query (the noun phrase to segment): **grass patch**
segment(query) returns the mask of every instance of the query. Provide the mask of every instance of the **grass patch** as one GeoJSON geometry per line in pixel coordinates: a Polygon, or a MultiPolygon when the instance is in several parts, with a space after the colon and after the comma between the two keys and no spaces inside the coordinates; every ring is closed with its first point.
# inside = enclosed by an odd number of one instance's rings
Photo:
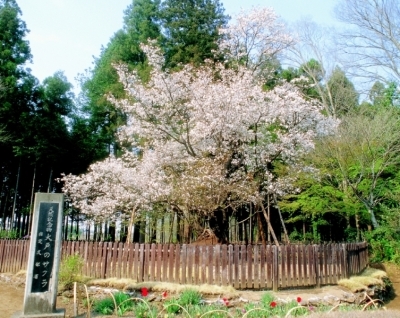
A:
{"type": "Polygon", "coordinates": [[[126,279],[108,278],[110,279],[101,279],[91,280],[87,283],[90,285],[94,285],[102,287],[120,289],[126,291],[140,291],[144,287],[151,291],[156,292],[162,292],[166,291],[170,294],[180,294],[187,290],[191,290],[199,293],[203,295],[223,295],[228,298],[234,298],[239,297],[239,292],[231,286],[220,286],[204,284],[200,285],[184,285],[171,283],[157,282],[148,282],[136,283],[134,280],[126,279]]]}
{"type": "Polygon", "coordinates": [[[382,270],[377,269],[373,268],[367,268],[359,275],[350,277],[349,279],[343,279],[338,281],[338,285],[339,285],[348,289],[354,293],[365,291],[369,288],[373,286],[378,286],[376,287],[384,288],[387,284],[388,275],[382,270]]]}

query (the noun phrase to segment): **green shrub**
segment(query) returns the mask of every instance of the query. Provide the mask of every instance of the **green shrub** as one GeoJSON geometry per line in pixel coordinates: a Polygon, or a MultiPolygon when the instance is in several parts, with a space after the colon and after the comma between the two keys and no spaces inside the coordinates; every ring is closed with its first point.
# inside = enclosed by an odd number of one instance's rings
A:
{"type": "Polygon", "coordinates": [[[157,307],[154,306],[149,304],[148,302],[144,300],[145,301],[139,301],[136,303],[134,305],[131,310],[134,314],[134,317],[138,318],[151,317],[156,317],[157,315],[157,307]]]}
{"type": "Polygon", "coordinates": [[[133,309],[133,302],[130,298],[130,296],[122,292],[118,292],[113,295],[113,296],[117,305],[117,311],[118,315],[123,315],[124,313],[133,309]]]}
{"type": "Polygon", "coordinates": [[[266,292],[266,293],[262,295],[260,302],[263,308],[269,308],[271,303],[272,302],[273,302],[275,298],[270,292],[266,292]]]}
{"type": "Polygon", "coordinates": [[[1,229],[0,232],[0,239],[16,239],[21,237],[19,231],[17,230],[7,230],[1,229]]]}
{"type": "Polygon", "coordinates": [[[198,291],[190,289],[187,289],[183,291],[179,298],[179,304],[184,307],[184,306],[191,305],[199,305],[201,302],[202,296],[198,291]]]}
{"type": "MultiPolygon", "coordinates": [[[[95,311],[104,315],[112,314],[116,311],[119,316],[121,316],[125,313],[134,309],[134,304],[129,295],[122,292],[117,292],[111,296],[100,300],[96,301],[94,305],[94,309],[95,311]]],[[[148,311],[148,307],[146,306],[146,307],[148,311]]]]}
{"type": "Polygon", "coordinates": [[[176,299],[173,298],[166,301],[165,300],[164,307],[166,308],[166,312],[170,314],[174,314],[178,313],[181,309],[180,305],[177,299],[176,299]]]}
{"type": "Polygon", "coordinates": [[[111,297],[107,297],[107,298],[102,299],[95,302],[94,305],[94,309],[95,311],[104,315],[109,315],[113,314],[115,305],[114,302],[114,301],[111,297]]]}
{"type": "Polygon", "coordinates": [[[382,262],[386,261],[395,263],[400,265],[400,233],[397,228],[386,226],[382,226],[364,234],[369,244],[370,252],[370,262],[382,262]]]}
{"type": "Polygon", "coordinates": [[[63,286],[64,289],[68,289],[72,288],[74,282],[78,282],[81,281],[80,274],[82,270],[84,263],[83,259],[80,255],[76,254],[74,255],[68,256],[61,261],[59,273],[59,281],[63,286]]]}

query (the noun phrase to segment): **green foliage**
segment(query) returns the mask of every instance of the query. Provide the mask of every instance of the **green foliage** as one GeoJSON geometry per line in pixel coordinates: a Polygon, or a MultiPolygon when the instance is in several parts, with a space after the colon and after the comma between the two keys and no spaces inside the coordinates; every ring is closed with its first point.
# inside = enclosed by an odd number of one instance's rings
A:
{"type": "Polygon", "coordinates": [[[81,281],[80,274],[84,265],[84,260],[80,255],[76,254],[74,255],[68,256],[61,261],[59,273],[59,281],[65,289],[71,288],[74,282],[78,282],[81,281]]]}
{"type": "MultiPolygon", "coordinates": [[[[188,309],[188,310],[190,317],[195,317],[214,318],[224,318],[229,317],[229,314],[228,309],[217,305],[209,305],[205,306],[204,305],[200,306],[193,306],[188,309]]],[[[242,315],[238,316],[241,317],[242,315]]]]}
{"type": "Polygon", "coordinates": [[[228,18],[224,13],[224,9],[219,0],[168,0],[163,1],[161,11],[162,23],[165,35],[165,39],[162,46],[166,54],[166,68],[174,68],[182,64],[190,64],[199,65],[206,59],[214,59],[214,54],[213,50],[217,49],[217,41],[220,37],[218,29],[226,24],[228,18]]]}
{"type": "Polygon", "coordinates": [[[263,306],[261,307],[267,308],[269,307],[271,302],[274,301],[275,298],[273,294],[269,292],[267,292],[263,294],[261,298],[260,303],[263,306]]]}
{"type": "Polygon", "coordinates": [[[166,301],[165,300],[164,306],[167,313],[174,314],[178,313],[181,309],[178,299],[172,298],[166,301]]]}
{"type": "Polygon", "coordinates": [[[72,92],[73,85],[69,83],[66,77],[63,72],[59,71],[52,76],[45,78],[42,85],[43,89],[43,99],[44,103],[43,108],[44,110],[53,114],[58,114],[66,116],[66,115],[70,114],[74,106],[73,102],[74,96],[72,92]]]}
{"type": "Polygon", "coordinates": [[[386,87],[382,82],[377,81],[373,85],[370,90],[369,95],[369,99],[374,107],[388,107],[399,106],[400,97],[398,88],[396,82],[390,82],[386,87]]]}
{"type": "Polygon", "coordinates": [[[179,298],[179,303],[181,306],[194,305],[199,305],[201,301],[202,297],[202,296],[198,291],[190,289],[187,289],[183,291],[179,298]]]}
{"type": "Polygon", "coordinates": [[[174,298],[167,300],[164,304],[165,309],[167,313],[171,314],[175,314],[179,312],[184,308],[190,312],[191,311],[197,311],[199,310],[199,306],[201,303],[202,296],[198,291],[190,289],[187,289],[183,291],[182,292],[178,299],[174,298]],[[196,308],[198,309],[193,309],[196,308]]]}
{"type": "Polygon", "coordinates": [[[110,297],[106,297],[108,298],[105,298],[95,302],[94,307],[94,309],[95,311],[104,315],[109,315],[113,314],[115,305],[114,302],[114,300],[110,297]]]}
{"type": "Polygon", "coordinates": [[[378,228],[371,231],[365,233],[365,237],[369,244],[370,252],[370,262],[392,262],[400,265],[400,232],[398,227],[394,228],[386,225],[383,225],[378,228]]]}
{"type": "Polygon", "coordinates": [[[333,114],[337,116],[342,116],[350,111],[354,110],[358,105],[359,95],[356,90],[352,82],[348,79],[343,71],[338,67],[333,71],[333,72],[328,80],[326,87],[326,98],[332,106],[333,111],[334,110],[333,114]]]}
{"type": "Polygon", "coordinates": [[[314,99],[321,100],[321,97],[319,91],[316,87],[316,84],[319,85],[323,78],[324,71],[321,65],[318,61],[314,59],[310,59],[309,61],[303,64],[297,69],[290,67],[286,69],[282,69],[278,72],[277,76],[282,79],[288,82],[291,82],[295,85],[300,88],[304,95],[308,99],[314,99]],[[304,78],[304,80],[300,80],[300,76],[304,78]]]}
{"type": "Polygon", "coordinates": [[[288,314],[290,311],[290,316],[294,316],[294,317],[306,315],[309,311],[309,309],[305,307],[299,305],[299,303],[295,301],[291,301],[287,303],[278,303],[275,298],[271,293],[267,292],[262,297],[259,305],[252,304],[252,303],[245,305],[246,316],[251,318],[266,317],[284,317],[289,316],[288,314]]]}
{"type": "Polygon", "coordinates": [[[304,235],[302,233],[298,232],[296,228],[289,234],[289,238],[291,242],[300,242],[304,240],[304,235]]]}
{"type": "Polygon", "coordinates": [[[0,76],[4,82],[5,85],[10,88],[17,85],[17,80],[23,73],[20,66],[32,58],[30,51],[29,42],[24,39],[28,32],[25,22],[20,19],[21,11],[15,0],[0,0],[0,43],[2,44],[0,47],[0,59],[5,62],[0,63],[0,76]]]}
{"type": "Polygon", "coordinates": [[[20,235],[18,230],[6,230],[0,229],[0,239],[16,239],[20,238],[20,235]]]}
{"type": "Polygon", "coordinates": [[[133,304],[132,311],[135,315],[134,317],[140,318],[149,317],[156,317],[157,315],[157,307],[153,306],[155,305],[150,305],[147,301],[143,300],[144,301],[138,301],[133,304]]]}
{"type": "Polygon", "coordinates": [[[108,153],[101,150],[114,148],[117,153],[118,147],[115,138],[115,134],[119,126],[124,123],[125,118],[121,111],[118,111],[108,99],[108,94],[118,98],[125,98],[125,93],[123,85],[119,80],[115,65],[121,63],[126,64],[129,70],[135,69],[144,81],[148,78],[150,70],[144,54],[140,48],[140,44],[145,42],[149,39],[157,39],[161,37],[159,21],[159,0],[136,0],[125,11],[123,29],[116,32],[107,45],[103,47],[100,56],[94,60],[94,69],[80,79],[84,98],[80,106],[88,115],[88,121],[83,123],[81,119],[77,122],[79,131],[85,131],[77,137],[89,146],[88,153],[96,152],[96,156],[91,155],[90,164],[95,160],[104,158],[108,153]]]}
{"type": "MultiPolygon", "coordinates": [[[[106,46],[102,48],[101,54],[94,62],[94,68],[81,78],[81,86],[84,98],[80,106],[88,115],[89,120],[86,129],[86,135],[87,141],[82,140],[96,149],[114,149],[114,155],[118,155],[118,144],[115,138],[115,134],[119,126],[126,122],[123,113],[115,108],[108,98],[110,94],[119,99],[126,97],[124,88],[120,81],[115,68],[115,64],[124,63],[130,71],[136,70],[143,81],[148,81],[150,69],[145,56],[140,47],[141,43],[145,43],[149,39],[157,40],[166,55],[166,67],[173,68],[182,63],[200,64],[206,59],[212,58],[216,47],[216,41],[219,37],[218,28],[226,23],[227,18],[223,13],[223,8],[218,0],[170,0],[161,2],[160,0],[135,0],[125,11],[123,29],[117,31],[106,46]]],[[[101,158],[93,158],[93,160],[102,159],[108,154],[97,152],[101,158]]]]}
{"type": "Polygon", "coordinates": [[[117,306],[117,311],[118,315],[122,315],[126,312],[132,310],[133,306],[133,302],[130,298],[130,296],[122,292],[118,292],[113,295],[115,302],[117,306]]]}
{"type": "MultiPolygon", "coordinates": [[[[126,312],[134,310],[135,307],[133,301],[130,296],[122,292],[118,292],[109,297],[97,301],[94,305],[94,310],[99,313],[107,315],[112,314],[116,311],[119,317],[120,316],[124,315],[126,312]]],[[[148,311],[148,306],[146,306],[146,307],[148,311]]]]}
{"type": "Polygon", "coordinates": [[[345,235],[344,240],[348,242],[354,242],[360,239],[357,236],[357,231],[356,229],[352,227],[349,227],[345,229],[344,233],[345,235]]]}

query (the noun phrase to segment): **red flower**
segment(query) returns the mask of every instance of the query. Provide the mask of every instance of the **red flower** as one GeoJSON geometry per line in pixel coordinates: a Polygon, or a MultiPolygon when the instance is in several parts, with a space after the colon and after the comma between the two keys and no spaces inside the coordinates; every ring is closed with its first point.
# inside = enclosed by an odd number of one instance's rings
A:
{"type": "Polygon", "coordinates": [[[167,293],[165,290],[162,294],[162,297],[165,298],[167,297],[167,293]]]}
{"type": "Polygon", "coordinates": [[[300,303],[301,303],[302,300],[301,297],[297,297],[297,302],[300,303]]]}
{"type": "Polygon", "coordinates": [[[148,295],[148,289],[144,287],[142,288],[141,289],[141,294],[144,298],[145,297],[148,295]]]}
{"type": "Polygon", "coordinates": [[[274,301],[273,300],[270,304],[270,307],[275,308],[277,305],[278,304],[274,301]]]}

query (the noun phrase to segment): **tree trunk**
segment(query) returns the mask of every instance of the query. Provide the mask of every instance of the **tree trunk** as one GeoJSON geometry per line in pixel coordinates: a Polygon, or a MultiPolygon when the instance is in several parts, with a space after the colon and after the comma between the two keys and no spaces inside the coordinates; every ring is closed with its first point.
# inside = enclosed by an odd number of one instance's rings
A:
{"type": "Polygon", "coordinates": [[[67,240],[68,238],[68,220],[69,216],[67,214],[64,218],[64,240],[67,240]]]}
{"type": "Polygon", "coordinates": [[[36,166],[37,168],[36,162],[35,162],[33,174],[32,183],[31,193],[30,204],[29,214],[28,231],[28,235],[32,234],[31,233],[31,229],[33,210],[34,190],[35,185],[36,171],[36,166]]]}
{"type": "Polygon", "coordinates": [[[3,209],[2,218],[3,223],[2,225],[4,231],[6,228],[6,209],[8,201],[9,194],[7,190],[6,196],[4,197],[6,197],[5,202],[3,209]]]}
{"type": "Polygon", "coordinates": [[[16,184],[15,189],[13,204],[12,212],[11,217],[11,221],[10,228],[12,229],[14,228],[14,224],[15,214],[16,204],[18,192],[20,175],[21,163],[21,159],[20,157],[18,168],[16,184]]]}
{"type": "MultiPolygon", "coordinates": [[[[0,192],[1,194],[4,194],[3,190],[4,191],[5,178],[3,176],[2,178],[2,183],[1,192],[0,192]]],[[[2,199],[3,197],[3,195],[1,196],[0,197],[0,211],[2,211],[3,203],[4,203],[2,199]]],[[[2,218],[2,222],[3,224],[5,220],[4,219],[4,215],[2,218]]],[[[4,197],[7,198],[7,197],[5,194],[4,197]]]]}
{"type": "Polygon", "coordinates": [[[257,220],[259,231],[261,238],[263,247],[264,246],[266,246],[266,241],[264,229],[261,219],[261,217],[260,213],[257,213],[257,220]]]}
{"type": "Polygon", "coordinates": [[[108,241],[114,242],[116,241],[115,232],[115,222],[110,222],[108,228],[108,236],[109,240],[108,241]]]}
{"type": "Polygon", "coordinates": [[[50,193],[51,192],[52,178],[53,173],[53,169],[51,167],[50,172],[48,183],[47,193],[50,193]]]}
{"type": "Polygon", "coordinates": [[[76,225],[75,238],[75,240],[79,240],[79,235],[80,237],[79,230],[79,218],[78,214],[75,221],[76,225]]]}
{"type": "Polygon", "coordinates": [[[365,200],[362,200],[362,201],[368,212],[370,214],[371,220],[372,225],[374,229],[376,229],[380,226],[379,225],[376,219],[375,214],[369,203],[365,200]]]}
{"type": "Polygon", "coordinates": [[[355,215],[356,232],[356,237],[357,241],[360,241],[360,234],[359,219],[357,212],[355,215]]]}
{"type": "MultiPolygon", "coordinates": [[[[269,196],[267,196],[267,209],[268,209],[267,213],[267,217],[268,219],[267,223],[268,227],[267,225],[268,238],[268,242],[271,242],[271,238],[270,223],[269,224],[268,222],[270,222],[270,217],[271,213],[270,208],[269,196]]],[[[264,216],[265,218],[265,213],[264,216]]]]}
{"type": "Polygon", "coordinates": [[[134,222],[134,218],[136,211],[136,207],[134,207],[131,212],[130,218],[128,224],[128,229],[126,242],[129,243],[131,243],[133,240],[133,233],[132,233],[134,222]]]}

